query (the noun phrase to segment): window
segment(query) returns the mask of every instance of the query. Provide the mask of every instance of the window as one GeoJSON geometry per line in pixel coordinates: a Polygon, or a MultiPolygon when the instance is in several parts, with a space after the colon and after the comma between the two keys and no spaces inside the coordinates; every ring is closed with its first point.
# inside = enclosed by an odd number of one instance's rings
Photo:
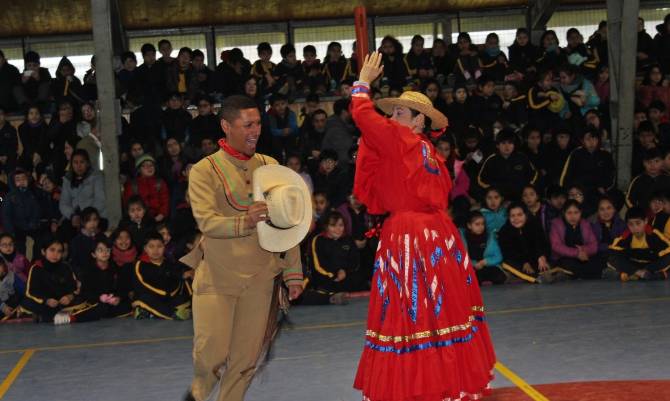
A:
{"type": "Polygon", "coordinates": [[[216,37],[217,57],[222,50],[229,50],[233,48],[238,48],[242,50],[244,57],[253,63],[258,59],[257,47],[259,43],[264,42],[270,43],[273,50],[271,61],[275,63],[281,62],[280,48],[286,41],[286,37],[285,32],[258,32],[256,33],[228,34],[218,34],[216,37]]]}
{"type": "Polygon", "coordinates": [[[432,43],[434,39],[434,23],[420,23],[418,24],[386,25],[378,25],[375,27],[376,43],[378,49],[381,45],[381,42],[384,37],[388,35],[394,36],[403,46],[403,52],[407,53],[411,46],[411,40],[414,35],[421,35],[424,39],[424,46],[428,48],[432,47],[432,43]]]}
{"type": "Polygon", "coordinates": [[[23,51],[21,47],[4,47],[0,47],[3,52],[5,57],[9,63],[15,66],[20,71],[24,70],[23,51]]]}
{"type": "MultiPolygon", "coordinates": [[[[48,43],[30,43],[30,50],[35,51],[40,55],[40,63],[42,67],[47,68],[54,78],[57,68],[63,56],[67,57],[73,65],[75,69],[75,76],[82,80],[86,72],[90,67],[90,63],[94,50],[93,41],[76,41],[72,42],[48,43]]],[[[20,63],[20,68],[17,64],[17,68],[22,69],[23,63],[20,63]]]]}
{"type": "Polygon", "coordinates": [[[335,41],[341,43],[342,47],[342,52],[348,59],[353,52],[353,44],[355,41],[355,30],[353,24],[346,26],[310,27],[300,28],[295,28],[294,35],[296,51],[296,55],[298,59],[302,59],[302,48],[307,45],[312,45],[316,47],[317,57],[323,60],[327,54],[327,47],[329,43],[335,41]]]}
{"type": "Polygon", "coordinates": [[[158,50],[158,42],[163,39],[167,39],[171,42],[173,50],[171,54],[172,57],[177,57],[179,49],[183,47],[188,47],[193,50],[198,49],[204,53],[205,59],[205,64],[207,61],[206,39],[204,34],[192,34],[188,35],[169,35],[146,37],[137,37],[129,39],[129,50],[135,53],[138,61],[138,65],[142,63],[141,46],[146,43],[151,43],[157,48],[157,58],[161,57],[158,50]]]}
{"type": "MultiPolygon", "coordinates": [[[[494,32],[499,36],[499,46],[504,53],[508,55],[508,47],[513,44],[516,36],[516,30],[520,27],[526,27],[525,17],[521,14],[517,15],[504,15],[460,18],[460,32],[468,32],[474,45],[484,44],[489,33],[494,32]]],[[[452,43],[457,43],[459,24],[459,20],[455,18],[452,22],[452,43]]]]}

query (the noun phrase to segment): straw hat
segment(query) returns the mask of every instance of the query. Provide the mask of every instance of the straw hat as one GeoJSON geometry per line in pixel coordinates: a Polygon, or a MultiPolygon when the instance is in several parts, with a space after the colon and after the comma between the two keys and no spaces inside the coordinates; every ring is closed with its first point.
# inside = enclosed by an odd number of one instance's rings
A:
{"type": "Polygon", "coordinates": [[[257,223],[257,231],[261,248],[271,252],[284,252],[299,244],[307,235],[312,219],[312,204],[310,191],[302,177],[289,168],[279,165],[265,165],[255,170],[253,174],[253,195],[254,201],[265,201],[268,208],[268,220],[257,223]]]}
{"type": "Polygon", "coordinates": [[[428,97],[421,93],[413,91],[407,91],[397,98],[386,98],[378,100],[376,104],[382,111],[388,115],[392,115],[394,106],[404,106],[421,113],[427,116],[432,121],[431,128],[434,129],[441,129],[448,126],[448,120],[441,112],[434,108],[432,102],[428,97]]]}

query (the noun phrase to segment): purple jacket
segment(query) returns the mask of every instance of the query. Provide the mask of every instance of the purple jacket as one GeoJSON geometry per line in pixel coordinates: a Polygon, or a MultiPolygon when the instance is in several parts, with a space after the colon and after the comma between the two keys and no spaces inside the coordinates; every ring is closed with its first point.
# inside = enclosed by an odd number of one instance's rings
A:
{"type": "MultiPolygon", "coordinates": [[[[595,218],[591,223],[592,230],[598,241],[598,251],[602,253],[608,250],[610,244],[603,242],[603,238],[602,227],[601,223],[595,218]]],[[[621,236],[626,229],[626,223],[619,217],[615,215],[612,225],[611,231],[612,233],[612,241],[619,236],[621,236]]]]}
{"type": "MultiPolygon", "coordinates": [[[[578,254],[577,248],[567,246],[564,240],[566,227],[562,218],[557,218],[551,221],[551,225],[550,240],[553,260],[557,260],[563,257],[573,258],[577,258],[578,254]]],[[[588,256],[594,256],[598,251],[598,241],[588,221],[582,219],[580,222],[580,228],[585,250],[588,256]]]]}

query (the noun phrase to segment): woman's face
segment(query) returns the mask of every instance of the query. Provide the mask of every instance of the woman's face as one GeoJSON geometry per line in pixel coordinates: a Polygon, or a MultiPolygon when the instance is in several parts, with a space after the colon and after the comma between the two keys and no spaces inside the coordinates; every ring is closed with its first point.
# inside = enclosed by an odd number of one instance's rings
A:
{"type": "Polygon", "coordinates": [[[610,201],[601,201],[599,204],[597,214],[598,212],[598,218],[603,222],[610,222],[613,220],[615,213],[615,209],[613,205],[610,201]]]}
{"type": "Polygon", "coordinates": [[[473,220],[467,224],[468,229],[474,234],[476,235],[480,235],[484,233],[486,228],[485,223],[485,219],[482,217],[478,217],[473,220]]]}
{"type": "Polygon", "coordinates": [[[521,46],[526,46],[528,43],[529,42],[529,38],[527,34],[525,33],[518,33],[516,36],[517,43],[521,46]]]}
{"type": "Polygon", "coordinates": [[[257,84],[255,79],[249,79],[245,84],[245,94],[250,97],[254,98],[257,94],[257,84]]]}
{"type": "Polygon", "coordinates": [[[134,59],[130,57],[128,57],[123,64],[123,68],[128,71],[132,71],[136,68],[137,64],[137,61],[134,59]]]}
{"type": "Polygon", "coordinates": [[[556,140],[557,144],[560,149],[567,149],[570,140],[570,136],[566,134],[558,134],[556,140]]]}
{"type": "Polygon", "coordinates": [[[519,229],[523,228],[526,225],[527,217],[522,208],[516,208],[512,208],[509,212],[509,220],[511,225],[516,228],[519,229]]]}
{"type": "Polygon", "coordinates": [[[467,92],[465,88],[458,88],[455,93],[455,97],[456,101],[460,103],[464,103],[467,99],[467,92]]]}
{"type": "Polygon", "coordinates": [[[87,104],[81,107],[82,115],[83,120],[88,121],[92,121],[95,117],[95,112],[92,106],[87,104]]]}
{"type": "Polygon", "coordinates": [[[72,164],[72,169],[75,175],[80,176],[84,175],[88,169],[89,168],[89,164],[87,160],[82,156],[78,155],[73,157],[71,162],[72,164]]]}
{"type": "Polygon", "coordinates": [[[537,192],[532,188],[525,188],[522,193],[522,200],[525,205],[529,207],[536,205],[539,201],[539,198],[537,192]]]}
{"type": "Polygon", "coordinates": [[[448,160],[450,156],[451,152],[451,144],[445,141],[441,141],[437,143],[436,149],[442,157],[446,160],[448,160]]]}
{"type": "Polygon", "coordinates": [[[570,225],[575,226],[578,224],[581,219],[581,213],[580,209],[575,206],[570,206],[564,213],[564,217],[565,219],[570,225]]]}
{"type": "Polygon", "coordinates": [[[419,119],[423,115],[419,114],[413,118],[411,110],[407,107],[403,106],[394,106],[393,112],[391,118],[393,120],[404,126],[411,128],[421,125],[419,119]]]}
{"type": "Polygon", "coordinates": [[[115,241],[115,246],[119,249],[123,251],[130,249],[131,245],[131,239],[130,234],[126,231],[121,231],[115,241]]]}
{"type": "Polygon", "coordinates": [[[328,225],[327,230],[328,236],[333,239],[338,239],[342,237],[344,233],[345,227],[343,219],[339,219],[334,222],[328,225]]]}
{"type": "Polygon", "coordinates": [[[64,251],[63,244],[59,243],[53,243],[46,248],[41,251],[46,260],[51,263],[59,263],[62,259],[64,251]]]}
{"type": "Polygon", "coordinates": [[[499,209],[502,203],[502,196],[496,191],[490,191],[486,194],[485,201],[488,209],[495,211],[499,209]]]}
{"type": "Polygon", "coordinates": [[[27,117],[28,121],[32,124],[37,124],[41,119],[41,114],[38,108],[34,107],[33,107],[29,109],[27,117]]]}
{"type": "Polygon", "coordinates": [[[652,67],[649,73],[650,80],[652,84],[657,85],[662,81],[663,76],[661,72],[660,68],[655,66],[656,67],[652,67]]]}
{"type": "Polygon", "coordinates": [[[558,41],[554,34],[549,34],[544,37],[543,44],[544,48],[547,49],[551,46],[556,46],[558,45],[558,41]]]}
{"type": "Polygon", "coordinates": [[[427,86],[425,90],[425,94],[431,101],[435,101],[438,97],[440,93],[440,90],[437,84],[433,83],[432,83],[427,86]]]}
{"type": "Polygon", "coordinates": [[[531,131],[528,136],[527,140],[527,144],[530,149],[535,149],[539,148],[541,141],[541,137],[540,132],[536,131],[531,131]]]}
{"type": "Polygon", "coordinates": [[[388,41],[383,41],[381,47],[382,53],[388,56],[394,55],[395,51],[395,47],[394,47],[392,42],[387,40],[388,41]]]}

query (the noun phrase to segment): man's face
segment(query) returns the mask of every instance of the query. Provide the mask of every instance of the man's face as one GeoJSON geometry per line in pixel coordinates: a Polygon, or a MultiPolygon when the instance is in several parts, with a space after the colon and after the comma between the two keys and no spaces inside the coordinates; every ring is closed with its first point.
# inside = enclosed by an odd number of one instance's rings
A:
{"type": "Polygon", "coordinates": [[[193,58],[192,63],[193,67],[197,70],[202,70],[204,67],[204,58],[199,56],[193,58]]]}
{"type": "Polygon", "coordinates": [[[628,228],[633,235],[639,236],[644,234],[647,222],[646,221],[646,220],[635,218],[637,219],[628,219],[627,224],[628,228]]]}
{"type": "Polygon", "coordinates": [[[282,116],[285,114],[287,106],[287,102],[284,100],[279,100],[272,103],[272,108],[276,111],[278,115],[282,116]]]}
{"type": "Polygon", "coordinates": [[[264,62],[266,62],[270,61],[272,54],[272,52],[270,51],[265,50],[260,52],[259,53],[259,59],[264,62]]]}
{"type": "Polygon", "coordinates": [[[598,146],[599,142],[598,138],[592,135],[585,135],[583,140],[583,144],[587,151],[592,152],[596,150],[598,146]]]}
{"type": "Polygon", "coordinates": [[[245,109],[239,111],[239,115],[231,122],[227,122],[224,118],[221,122],[223,131],[225,132],[227,141],[232,147],[248,156],[252,156],[256,152],[256,147],[261,131],[261,119],[259,110],[255,108],[245,109]]]}
{"type": "Polygon", "coordinates": [[[155,63],[156,59],[156,52],[154,51],[149,51],[144,54],[143,55],[143,59],[144,63],[150,65],[155,63]]]}
{"type": "Polygon", "coordinates": [[[23,174],[16,174],[14,178],[14,183],[17,188],[19,188],[23,189],[28,187],[28,179],[27,175],[22,173],[23,174]]]}
{"type": "Polygon", "coordinates": [[[151,240],[147,242],[144,248],[146,253],[150,260],[154,261],[158,261],[162,260],[164,254],[165,246],[162,240],[151,240]]]}
{"type": "Polygon", "coordinates": [[[321,133],[325,132],[326,123],[327,119],[325,114],[321,113],[318,113],[313,116],[312,120],[312,124],[314,128],[315,131],[321,133]]]}
{"type": "Polygon", "coordinates": [[[167,43],[163,43],[159,48],[159,50],[163,57],[168,58],[170,58],[172,52],[172,48],[171,44],[167,43]]]}
{"type": "Polygon", "coordinates": [[[493,95],[493,94],[495,90],[495,83],[493,82],[486,82],[485,84],[480,86],[480,89],[483,95],[488,97],[493,95]]]}
{"type": "Polygon", "coordinates": [[[180,98],[174,97],[173,97],[169,99],[168,103],[168,107],[173,110],[177,110],[181,108],[182,108],[183,102],[180,98]]]}
{"type": "Polygon", "coordinates": [[[198,104],[198,112],[200,116],[203,116],[210,115],[212,112],[211,104],[207,101],[200,101],[198,104]]]}
{"type": "Polygon", "coordinates": [[[166,145],[167,153],[171,156],[175,157],[180,154],[181,148],[179,144],[176,139],[172,138],[166,142],[166,145]]]}

